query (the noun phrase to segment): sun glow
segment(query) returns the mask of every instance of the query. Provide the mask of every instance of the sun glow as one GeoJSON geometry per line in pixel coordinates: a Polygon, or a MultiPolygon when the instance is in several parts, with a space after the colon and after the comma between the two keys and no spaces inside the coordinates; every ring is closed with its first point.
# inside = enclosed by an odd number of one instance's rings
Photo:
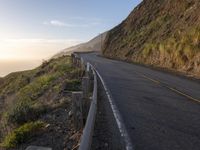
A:
{"type": "Polygon", "coordinates": [[[0,60],[9,60],[17,58],[13,55],[9,54],[6,52],[0,52],[1,53],[0,56],[0,60]]]}
{"type": "Polygon", "coordinates": [[[0,77],[4,76],[11,72],[19,71],[24,70],[31,69],[37,66],[42,63],[43,60],[46,60],[50,58],[59,51],[65,48],[76,44],[80,42],[80,41],[75,40],[63,39],[5,39],[1,40],[0,38],[0,77]]]}
{"type": "Polygon", "coordinates": [[[14,51],[10,49],[9,50],[9,46],[7,46],[1,43],[0,46],[0,60],[10,60],[14,59],[18,57],[15,51],[14,51]]]}
{"type": "Polygon", "coordinates": [[[75,40],[71,39],[3,39],[5,40],[0,40],[0,59],[3,60],[27,60],[38,59],[36,60],[47,59],[58,52],[58,51],[70,46],[74,45],[80,42],[80,41],[75,40]]]}

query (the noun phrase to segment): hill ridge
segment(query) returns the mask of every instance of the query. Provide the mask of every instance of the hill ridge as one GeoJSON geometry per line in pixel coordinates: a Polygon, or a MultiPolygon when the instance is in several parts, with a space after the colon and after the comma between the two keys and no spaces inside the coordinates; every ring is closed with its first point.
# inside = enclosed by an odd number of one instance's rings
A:
{"type": "Polygon", "coordinates": [[[105,32],[95,37],[89,41],[84,43],[79,44],[65,49],[60,52],[57,54],[53,56],[53,58],[57,58],[62,56],[65,55],[69,55],[74,52],[82,52],[97,51],[101,51],[101,46],[106,36],[107,32],[105,32]]]}

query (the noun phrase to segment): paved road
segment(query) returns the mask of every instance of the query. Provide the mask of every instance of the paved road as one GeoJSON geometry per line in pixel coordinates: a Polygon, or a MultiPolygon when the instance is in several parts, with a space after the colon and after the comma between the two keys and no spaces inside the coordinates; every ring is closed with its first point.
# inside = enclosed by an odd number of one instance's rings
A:
{"type": "Polygon", "coordinates": [[[200,150],[200,86],[199,82],[192,81],[190,80],[159,71],[136,65],[100,57],[93,53],[89,54],[81,54],[81,56],[95,66],[106,84],[118,108],[130,137],[133,144],[136,150],[200,150]]]}

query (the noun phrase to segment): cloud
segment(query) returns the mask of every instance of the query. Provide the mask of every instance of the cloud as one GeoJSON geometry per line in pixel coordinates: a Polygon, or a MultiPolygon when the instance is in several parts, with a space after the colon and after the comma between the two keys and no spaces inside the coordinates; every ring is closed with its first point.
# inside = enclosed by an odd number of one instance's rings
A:
{"type": "Polygon", "coordinates": [[[57,20],[53,20],[49,23],[51,23],[51,25],[58,26],[66,26],[68,25],[62,22],[57,20]]]}
{"type": "Polygon", "coordinates": [[[47,25],[49,25],[61,27],[71,27],[72,25],[64,23],[64,22],[57,20],[52,20],[50,21],[46,21],[42,24],[47,25]]]}

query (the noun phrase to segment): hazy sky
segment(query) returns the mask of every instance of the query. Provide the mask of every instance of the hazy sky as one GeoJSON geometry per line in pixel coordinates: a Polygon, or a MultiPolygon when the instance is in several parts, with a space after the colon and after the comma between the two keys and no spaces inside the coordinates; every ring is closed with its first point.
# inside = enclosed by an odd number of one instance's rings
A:
{"type": "Polygon", "coordinates": [[[141,0],[0,0],[0,60],[19,60],[46,59],[62,49],[81,42],[86,41],[103,32],[115,26],[125,19],[135,6],[141,2],[141,0]]]}

